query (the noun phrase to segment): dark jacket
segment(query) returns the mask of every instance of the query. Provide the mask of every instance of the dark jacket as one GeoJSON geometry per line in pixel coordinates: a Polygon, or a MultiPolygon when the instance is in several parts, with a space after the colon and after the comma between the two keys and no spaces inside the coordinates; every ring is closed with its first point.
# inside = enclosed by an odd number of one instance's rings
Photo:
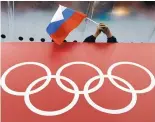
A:
{"type": "MultiPolygon", "coordinates": [[[[88,37],[83,41],[86,42],[95,42],[96,39],[97,38],[92,35],[88,37]]],[[[107,38],[107,43],[117,43],[117,39],[113,36],[111,38],[107,38]]]]}

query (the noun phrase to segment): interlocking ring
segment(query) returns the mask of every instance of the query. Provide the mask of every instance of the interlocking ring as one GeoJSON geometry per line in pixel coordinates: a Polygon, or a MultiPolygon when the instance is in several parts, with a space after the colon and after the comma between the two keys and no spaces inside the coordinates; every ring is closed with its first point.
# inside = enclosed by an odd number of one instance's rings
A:
{"type": "MultiPolygon", "coordinates": [[[[140,90],[135,90],[137,94],[140,94],[145,93],[150,91],[154,88],[155,84],[155,78],[153,74],[145,67],[139,64],[131,62],[118,62],[116,63],[111,65],[108,70],[107,73],[109,76],[113,75],[112,74],[112,70],[117,66],[124,64],[133,65],[138,67],[142,69],[148,73],[148,75],[149,75],[151,79],[151,83],[150,84],[147,88],[140,90]]],[[[118,88],[124,91],[131,93],[131,90],[128,89],[119,85],[116,81],[114,81],[112,77],[110,77],[109,78],[112,83],[113,84],[118,88]]]]}
{"type": "Polygon", "coordinates": [[[94,108],[99,111],[102,112],[110,114],[121,114],[129,111],[135,106],[137,99],[137,94],[140,94],[145,93],[150,91],[154,88],[155,84],[155,78],[153,74],[145,67],[139,64],[131,62],[118,62],[110,66],[107,72],[107,75],[104,75],[100,69],[96,66],[92,64],[85,62],[71,62],[66,64],[59,68],[55,75],[51,75],[51,72],[49,68],[43,64],[36,62],[23,62],[25,63],[20,63],[15,65],[11,67],[7,70],[4,73],[1,78],[1,86],[3,90],[12,95],[19,96],[24,96],[24,100],[27,107],[33,112],[40,115],[45,116],[54,116],[62,114],[68,111],[74,107],[78,100],[80,94],[83,94],[88,103],[94,108]],[[62,109],[55,111],[44,111],[39,109],[32,105],[32,104],[30,100],[30,95],[38,92],[42,90],[50,83],[51,79],[51,78],[55,78],[58,85],[65,91],[74,94],[74,97],[72,101],[69,105],[62,109]],[[112,84],[123,91],[127,92],[132,94],[132,99],[130,103],[125,107],[120,109],[112,110],[114,109],[107,109],[102,107],[98,105],[90,98],[89,94],[94,92],[101,88],[104,82],[104,78],[108,78],[112,84]],[[44,68],[47,73],[47,76],[44,76],[32,82],[27,88],[25,92],[22,92],[14,91],[7,87],[5,79],[9,72],[16,68],[20,66],[27,65],[36,65],[41,67],[44,68]],[[117,76],[112,75],[112,72],[115,67],[122,64],[127,64],[136,66],[142,69],[148,73],[151,79],[151,81],[150,85],[146,88],[142,90],[135,90],[131,84],[125,80],[117,76]],[[80,64],[89,66],[93,68],[97,71],[99,75],[93,77],[88,80],[84,86],[84,90],[80,91],[78,87],[75,82],[68,78],[60,75],[64,68],[76,64],[80,64]],[[46,80],[43,85],[33,90],[31,89],[39,82],[40,82],[45,79],[47,79],[46,80]],[[71,89],[62,84],[61,79],[66,81],[72,85],[73,89],[71,89]],[[128,89],[123,87],[118,84],[114,79],[119,80],[119,81],[124,83],[125,84],[130,88],[128,89]],[[94,87],[90,89],[89,88],[92,82],[93,82],[98,79],[100,79],[98,84],[94,87]]]}
{"type": "Polygon", "coordinates": [[[74,107],[74,106],[77,102],[79,98],[78,90],[79,92],[79,90],[76,84],[71,80],[70,79],[63,76],[60,76],[59,78],[66,81],[72,85],[75,91],[74,97],[72,101],[69,105],[64,108],[60,110],[54,111],[44,111],[39,109],[32,105],[31,100],[30,102],[30,98],[29,96],[32,88],[38,83],[43,80],[50,78],[55,78],[58,76],[52,75],[50,76],[45,76],[38,79],[34,81],[28,86],[24,95],[24,97],[25,103],[30,110],[37,114],[45,116],[54,116],[62,114],[68,111],[74,107]]]}
{"type": "MultiPolygon", "coordinates": [[[[95,69],[98,73],[100,77],[99,83],[94,87],[87,91],[89,93],[90,93],[94,92],[102,86],[104,82],[104,76],[102,72],[99,68],[92,64],[85,62],[72,62],[68,63],[60,67],[56,73],[56,76],[59,76],[57,77],[56,78],[57,83],[61,88],[67,92],[71,93],[75,93],[75,91],[69,88],[64,85],[63,84],[60,79],[59,77],[62,71],[67,67],[71,66],[72,65],[78,64],[79,65],[80,64],[89,66],[95,69]]],[[[83,94],[86,92],[84,91],[79,91],[79,94],[83,94]]],[[[94,77],[91,79],[93,80],[96,78],[94,77]]],[[[88,79],[87,83],[89,81],[88,79]]]]}
{"type": "MultiPolygon", "coordinates": [[[[36,62],[22,62],[24,63],[20,63],[15,65],[11,67],[5,71],[1,78],[1,82],[0,83],[1,83],[1,87],[8,93],[16,96],[24,96],[25,92],[20,92],[12,90],[11,89],[7,87],[6,82],[6,76],[13,70],[18,67],[26,65],[36,65],[42,67],[46,72],[48,77],[49,76],[51,75],[51,72],[49,68],[43,64],[36,62]]],[[[48,78],[47,79],[42,86],[39,87],[34,90],[31,91],[30,94],[33,94],[38,92],[45,88],[50,82],[50,80],[52,79],[48,78]]]]}
{"type": "MultiPolygon", "coordinates": [[[[120,81],[127,85],[130,89],[132,94],[132,99],[129,105],[121,109],[114,110],[112,109],[107,109],[102,107],[98,105],[94,102],[92,100],[87,92],[85,92],[84,97],[85,95],[85,98],[90,105],[99,111],[102,112],[110,114],[119,114],[127,112],[132,109],[135,105],[137,100],[137,95],[134,88],[133,89],[132,85],[123,79],[119,77],[112,75],[111,76],[105,75],[105,78],[110,78],[110,77],[120,81]]],[[[88,91],[89,87],[93,81],[94,80],[88,80],[90,81],[86,83],[84,87],[84,91],[87,91],[88,91]]],[[[96,80],[100,78],[98,75],[95,79],[96,80]]]]}

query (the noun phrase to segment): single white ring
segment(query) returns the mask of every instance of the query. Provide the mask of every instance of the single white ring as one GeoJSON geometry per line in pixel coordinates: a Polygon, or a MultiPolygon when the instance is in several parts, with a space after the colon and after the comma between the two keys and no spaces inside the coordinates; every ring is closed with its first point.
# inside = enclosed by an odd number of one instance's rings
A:
{"type": "MultiPolygon", "coordinates": [[[[124,64],[127,64],[136,66],[142,69],[147,72],[150,77],[151,79],[151,82],[149,86],[148,87],[141,90],[135,90],[137,94],[146,93],[152,90],[155,86],[155,78],[153,74],[145,67],[139,64],[131,62],[120,62],[116,63],[110,66],[107,72],[108,75],[112,75],[112,71],[116,66],[124,64]]],[[[132,92],[128,89],[122,86],[120,86],[115,80],[114,81],[112,77],[109,77],[110,81],[118,88],[124,91],[131,93],[132,92]]],[[[141,82],[143,81],[138,81],[141,82]]]]}
{"type": "MultiPolygon", "coordinates": [[[[130,104],[125,107],[121,109],[117,109],[115,110],[111,109],[107,109],[102,107],[98,105],[94,102],[92,100],[87,92],[84,94],[85,98],[90,105],[94,108],[101,112],[107,113],[110,114],[121,114],[129,111],[135,106],[137,99],[137,95],[134,89],[131,84],[126,81],[123,79],[119,77],[111,75],[111,76],[106,75],[103,77],[107,77],[107,78],[111,77],[120,81],[124,83],[130,88],[132,95],[132,99],[130,103],[130,104]]],[[[84,87],[84,90],[87,91],[88,91],[90,85],[93,81],[94,80],[90,80],[89,83],[88,81],[84,87]]],[[[99,76],[98,77],[99,79],[99,76]]]]}
{"type": "MultiPolygon", "coordinates": [[[[8,87],[6,84],[6,80],[5,82],[6,77],[9,73],[11,71],[18,67],[25,65],[36,65],[42,67],[46,72],[48,77],[49,76],[51,75],[51,72],[49,68],[43,64],[36,62],[24,62],[22,63],[16,64],[11,67],[5,71],[1,78],[1,85],[4,90],[8,93],[16,96],[24,96],[25,92],[20,92],[12,90],[9,88],[8,87]]],[[[47,78],[47,79],[43,85],[39,87],[34,90],[32,90],[30,94],[33,94],[38,92],[45,88],[49,83],[51,79],[49,78],[47,78]]]]}
{"type": "MultiPolygon", "coordinates": [[[[93,68],[99,73],[100,79],[99,83],[94,87],[89,90],[88,93],[91,93],[96,91],[97,90],[103,85],[104,81],[104,76],[101,70],[96,66],[92,64],[85,62],[72,62],[65,64],[59,68],[57,72],[56,71],[56,76],[59,76],[57,77],[56,78],[57,84],[64,90],[70,93],[76,94],[75,93],[75,91],[69,88],[64,85],[63,84],[60,79],[59,77],[61,73],[66,67],[77,64],[80,64],[89,66],[93,68]]],[[[84,94],[84,91],[79,91],[79,94],[84,94]]],[[[91,80],[94,80],[95,78],[96,77],[92,77],[91,80]]],[[[87,83],[89,81],[88,79],[87,83]]]]}
{"type": "Polygon", "coordinates": [[[63,76],[60,76],[60,79],[62,79],[66,81],[72,85],[74,89],[75,93],[74,97],[72,101],[69,105],[62,109],[54,111],[44,111],[39,109],[32,105],[32,104],[30,100],[30,96],[29,96],[32,88],[39,82],[48,78],[55,78],[59,76],[52,75],[50,76],[45,76],[38,79],[32,82],[27,88],[25,93],[24,98],[25,103],[30,110],[35,113],[43,116],[54,116],[62,114],[68,111],[74,107],[77,102],[79,98],[78,90],[79,92],[79,90],[75,83],[71,80],[70,79],[63,76]]]}

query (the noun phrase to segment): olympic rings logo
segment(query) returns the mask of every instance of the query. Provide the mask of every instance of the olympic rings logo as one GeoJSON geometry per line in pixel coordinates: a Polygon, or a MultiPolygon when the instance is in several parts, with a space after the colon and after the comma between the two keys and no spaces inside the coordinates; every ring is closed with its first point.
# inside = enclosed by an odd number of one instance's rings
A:
{"type": "Polygon", "coordinates": [[[121,114],[130,111],[135,105],[137,101],[137,94],[141,94],[146,93],[150,91],[154,88],[155,84],[155,78],[153,74],[145,67],[139,64],[131,62],[119,62],[112,64],[109,68],[107,72],[107,74],[103,74],[103,72],[96,66],[92,64],[85,62],[71,62],[64,65],[59,68],[55,75],[51,74],[51,72],[49,68],[43,64],[36,62],[24,62],[15,65],[11,67],[5,71],[1,78],[1,86],[5,92],[6,92],[12,95],[19,96],[24,96],[24,100],[27,107],[33,112],[40,115],[45,116],[54,116],[62,114],[70,110],[75,106],[79,99],[80,94],[81,95],[85,95],[84,96],[86,100],[92,107],[101,112],[107,113],[110,114],[121,114]],[[30,95],[38,92],[44,89],[50,82],[52,78],[56,79],[56,83],[64,90],[69,93],[74,94],[74,97],[71,103],[67,106],[66,107],[59,110],[53,111],[44,111],[37,108],[31,103],[30,99],[30,95]],[[89,94],[94,92],[101,88],[104,83],[104,78],[108,78],[112,84],[123,91],[127,92],[132,94],[132,99],[129,104],[125,107],[120,109],[114,109],[116,110],[111,109],[107,109],[102,107],[98,105],[90,98],[89,94]],[[47,75],[33,81],[27,88],[25,92],[20,92],[12,90],[6,86],[6,76],[13,70],[18,67],[22,66],[24,65],[36,65],[41,67],[46,71],[47,75]],[[141,90],[135,90],[131,84],[127,81],[117,76],[112,75],[112,72],[114,68],[120,65],[125,65],[123,64],[129,65],[133,65],[142,69],[150,76],[150,80],[151,82],[149,86],[148,87],[141,90]],[[83,90],[81,92],[75,82],[68,78],[64,76],[61,76],[61,72],[66,68],[72,65],[78,65],[85,65],[89,66],[93,68],[97,71],[99,75],[93,77],[87,81],[85,85],[83,90]],[[42,80],[46,80],[43,85],[33,90],[32,89],[36,84],[42,81],[42,80]],[[93,81],[99,79],[99,83],[94,87],[90,89],[89,88],[89,87],[93,81]],[[68,82],[73,88],[74,89],[71,89],[65,86],[60,80],[64,80],[68,82]],[[118,80],[128,86],[128,88],[119,85],[115,80],[118,80]]]}

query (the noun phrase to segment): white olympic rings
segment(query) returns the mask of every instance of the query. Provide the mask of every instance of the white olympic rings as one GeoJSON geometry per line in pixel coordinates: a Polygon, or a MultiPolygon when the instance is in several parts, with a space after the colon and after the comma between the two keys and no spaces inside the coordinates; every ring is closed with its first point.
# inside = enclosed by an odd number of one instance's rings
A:
{"type": "Polygon", "coordinates": [[[38,79],[33,82],[27,87],[24,98],[25,99],[25,103],[29,109],[35,113],[40,114],[38,115],[49,116],[54,116],[62,114],[66,112],[72,108],[74,107],[74,106],[77,102],[79,98],[78,90],[79,92],[79,90],[76,84],[71,80],[70,79],[63,76],[60,76],[60,79],[62,79],[66,81],[72,85],[75,91],[75,95],[71,103],[66,107],[60,110],[54,111],[45,111],[38,109],[32,105],[32,103],[30,101],[29,92],[30,94],[31,90],[33,87],[34,86],[39,82],[48,78],[48,77],[51,78],[56,78],[56,76],[52,75],[50,76],[45,76],[38,79]]]}
{"type": "MultiPolygon", "coordinates": [[[[14,91],[7,87],[6,82],[5,80],[7,75],[13,70],[18,67],[25,65],[36,65],[42,67],[46,72],[48,77],[49,75],[50,77],[51,73],[51,72],[49,68],[43,64],[36,62],[22,62],[24,63],[20,63],[15,65],[11,67],[5,71],[1,78],[1,82],[0,82],[3,89],[9,93],[10,94],[18,96],[24,96],[25,92],[20,92],[14,91]]],[[[30,94],[33,94],[38,92],[45,88],[50,82],[51,79],[50,78],[46,78],[48,79],[45,81],[43,85],[38,88],[34,90],[32,90],[30,94]]]]}
{"type": "Polygon", "coordinates": [[[73,108],[78,101],[80,93],[81,94],[83,94],[88,103],[98,111],[110,114],[121,114],[130,111],[135,105],[137,101],[137,94],[147,93],[148,92],[152,90],[155,86],[155,78],[153,74],[145,67],[139,64],[131,62],[119,62],[115,63],[108,68],[107,74],[104,75],[100,69],[96,66],[87,62],[71,62],[66,64],[59,68],[55,75],[52,75],[50,69],[46,66],[43,64],[36,62],[24,62],[15,65],[11,67],[5,71],[1,78],[1,86],[5,92],[6,92],[12,95],[19,96],[24,96],[24,100],[27,107],[33,112],[40,115],[45,116],[54,116],[62,114],[68,111],[73,108]],[[42,90],[50,83],[51,79],[51,78],[55,78],[56,82],[59,86],[61,88],[65,91],[74,94],[74,97],[71,103],[67,106],[62,109],[54,111],[44,111],[39,109],[34,106],[33,105],[30,100],[30,95],[33,94],[37,93],[42,90]],[[94,101],[90,98],[89,94],[94,92],[101,88],[104,82],[104,78],[108,78],[112,84],[123,91],[127,92],[132,94],[132,99],[130,103],[125,107],[120,109],[112,110],[114,109],[107,109],[100,106],[93,102],[94,101]],[[25,92],[20,92],[12,90],[6,86],[6,77],[9,73],[9,72],[18,67],[24,65],[36,65],[41,67],[44,68],[47,73],[47,75],[37,79],[30,84],[27,88],[25,92]],[[127,64],[136,66],[142,69],[148,73],[151,79],[151,83],[150,84],[147,88],[140,90],[135,90],[131,84],[127,81],[117,76],[112,75],[112,72],[115,67],[123,64],[127,64]],[[78,87],[75,82],[68,78],[60,75],[64,68],[76,64],[80,64],[89,66],[93,68],[97,71],[99,75],[93,77],[88,80],[84,86],[84,90],[80,91],[78,87]],[[61,79],[66,81],[72,85],[73,89],[71,89],[62,84],[61,79]],[[43,85],[33,90],[32,89],[35,85],[45,79],[47,80],[43,83],[43,85]],[[96,79],[100,79],[98,84],[94,87],[90,89],[89,88],[89,87],[93,81],[98,80],[96,79]],[[118,84],[114,79],[118,80],[123,83],[129,87],[129,89],[123,87],[118,84]]]}
{"type": "MultiPolygon", "coordinates": [[[[123,64],[133,65],[138,67],[144,70],[145,72],[146,70],[146,73],[150,76],[151,80],[151,81],[150,85],[146,88],[141,90],[136,90],[136,93],[139,94],[148,92],[154,88],[155,84],[155,78],[153,74],[146,68],[143,66],[136,63],[130,62],[119,62],[117,63],[116,63],[110,66],[107,72],[107,73],[110,77],[112,73],[112,71],[115,67],[120,65],[123,64]]],[[[118,88],[124,91],[131,93],[131,91],[126,88],[125,88],[121,86],[116,82],[112,79],[114,78],[109,77],[110,81],[118,88]]]]}
{"type": "MultiPolygon", "coordinates": [[[[60,79],[60,75],[61,73],[66,67],[77,64],[81,64],[89,66],[95,69],[98,73],[100,77],[100,80],[98,84],[93,88],[88,91],[88,93],[91,93],[95,91],[100,88],[103,84],[104,80],[104,76],[102,72],[99,68],[92,64],[85,62],[72,62],[68,63],[60,67],[56,73],[56,77],[57,75],[56,79],[57,83],[61,88],[67,92],[71,93],[75,93],[75,91],[69,88],[68,88],[62,84],[62,83],[60,79]]],[[[78,91],[79,94],[84,94],[85,91],[78,91]]],[[[95,80],[95,77],[92,77],[91,80],[95,80]]],[[[86,81],[89,82],[89,81],[90,80],[86,81]]]]}
{"type": "MultiPolygon", "coordinates": [[[[132,95],[132,100],[129,105],[121,109],[115,110],[110,109],[106,109],[102,107],[101,107],[92,101],[91,98],[90,98],[88,93],[84,94],[85,97],[87,101],[91,106],[100,111],[103,112],[111,114],[119,114],[124,113],[130,110],[135,106],[137,99],[137,95],[134,88],[133,88],[131,84],[128,83],[128,82],[121,78],[116,76],[111,75],[110,77],[118,80],[122,82],[128,86],[132,92],[131,91],[132,95]]],[[[84,90],[88,91],[90,85],[93,81],[94,80],[89,80],[91,81],[87,82],[84,88],[84,90]]],[[[99,76],[95,78],[95,80],[99,79],[99,76]]],[[[104,76],[107,78],[109,78],[109,76],[107,75],[104,76]]]]}

